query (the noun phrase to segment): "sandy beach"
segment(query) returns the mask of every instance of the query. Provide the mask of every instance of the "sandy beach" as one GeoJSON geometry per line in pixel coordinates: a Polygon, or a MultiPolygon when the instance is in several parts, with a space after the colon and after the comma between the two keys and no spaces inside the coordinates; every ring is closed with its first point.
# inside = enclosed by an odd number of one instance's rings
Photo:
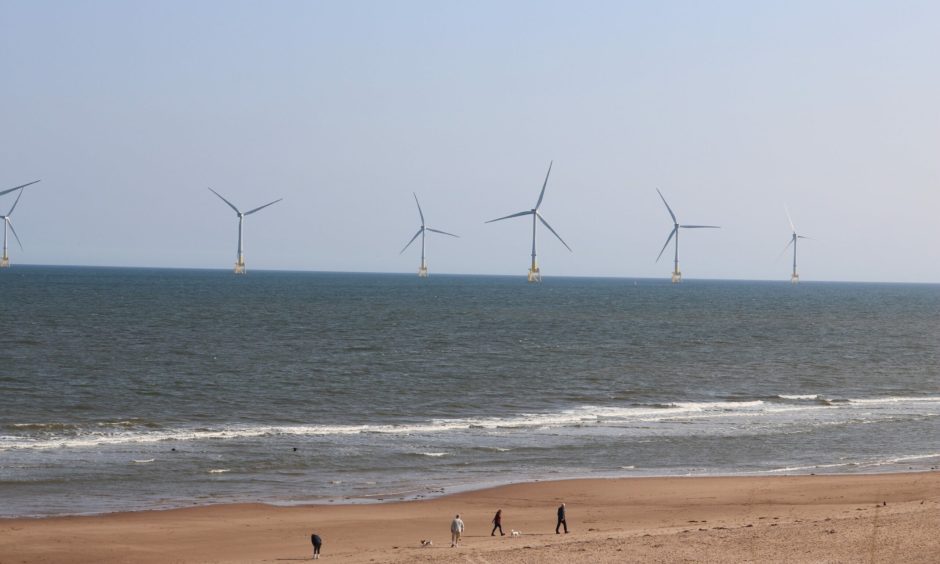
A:
{"type": "Polygon", "coordinates": [[[315,531],[324,538],[322,559],[337,562],[861,562],[938,562],[940,556],[940,472],[896,474],[819,476],[588,479],[525,483],[450,495],[430,500],[363,505],[325,505],[294,507],[274,507],[261,504],[239,504],[77,517],[0,520],[0,563],[32,562],[143,563],[190,562],[287,562],[311,559],[310,534],[315,531]],[[467,525],[460,547],[450,548],[449,523],[458,512],[467,525]],[[570,534],[554,534],[556,508],[563,500],[567,505],[570,534]],[[491,520],[497,508],[503,509],[504,536],[490,536],[491,520]],[[420,546],[422,538],[434,541],[431,547],[420,546]]]}

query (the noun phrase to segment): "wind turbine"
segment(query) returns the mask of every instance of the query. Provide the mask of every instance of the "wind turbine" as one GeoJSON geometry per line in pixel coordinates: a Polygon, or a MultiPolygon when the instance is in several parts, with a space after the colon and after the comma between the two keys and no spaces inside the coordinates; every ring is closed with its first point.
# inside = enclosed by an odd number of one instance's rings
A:
{"type": "Polygon", "coordinates": [[[243,213],[234,205],[217,192],[210,188],[207,188],[221,199],[236,212],[238,219],[238,233],[237,260],[234,269],[234,274],[243,274],[246,272],[243,252],[243,222],[245,217],[261,210],[282,200],[283,197],[243,213]]]}
{"type": "Polygon", "coordinates": [[[569,251],[573,252],[572,250],[547,222],[539,212],[539,208],[542,202],[553,162],[552,160],[548,169],[539,198],[534,208],[530,210],[520,212],[485,222],[490,223],[506,219],[528,215],[532,215],[532,245],[531,264],[528,274],[528,282],[541,282],[541,277],[539,267],[537,261],[536,231],[537,220],[542,222],[546,228],[548,228],[569,251]]]}
{"type": "Polygon", "coordinates": [[[799,275],[797,271],[797,243],[798,239],[808,239],[810,238],[798,234],[792,221],[792,219],[786,206],[785,209],[792,233],[790,241],[783,251],[784,253],[792,244],[793,248],[793,268],[791,276],[791,283],[795,284],[799,283],[799,275]]]}
{"type": "Polygon", "coordinates": [[[3,254],[0,258],[0,268],[6,268],[10,266],[8,254],[7,233],[7,227],[12,232],[22,251],[23,248],[20,239],[16,233],[12,223],[11,216],[23,193],[21,190],[9,212],[5,215],[0,216],[4,222],[3,243],[3,254]]]}
{"type": "Polygon", "coordinates": [[[666,201],[660,190],[656,188],[674,223],[674,226],[656,260],[658,262],[673,237],[675,237],[675,249],[674,268],[671,279],[672,283],[677,283],[681,282],[682,276],[678,266],[679,229],[685,229],[708,228],[720,228],[719,226],[699,225],[680,225],[675,215],[666,201]]]}
{"type": "Polygon", "coordinates": [[[454,234],[427,227],[425,224],[425,219],[418,199],[415,193],[413,193],[417,206],[421,220],[421,225],[418,231],[399,253],[402,254],[415,240],[420,234],[421,238],[421,261],[418,276],[424,278],[428,277],[428,273],[425,252],[426,248],[425,237],[427,231],[459,238],[459,236],[454,234]]]}
{"type": "Polygon", "coordinates": [[[22,251],[22,245],[13,227],[12,221],[10,217],[18,202],[23,193],[22,189],[26,187],[39,182],[41,180],[37,180],[32,182],[12,188],[0,191],[0,196],[17,190],[21,190],[9,212],[4,216],[0,216],[3,220],[4,224],[3,245],[3,253],[0,259],[0,268],[5,268],[9,267],[9,263],[7,239],[7,227],[9,227],[22,251]]]}

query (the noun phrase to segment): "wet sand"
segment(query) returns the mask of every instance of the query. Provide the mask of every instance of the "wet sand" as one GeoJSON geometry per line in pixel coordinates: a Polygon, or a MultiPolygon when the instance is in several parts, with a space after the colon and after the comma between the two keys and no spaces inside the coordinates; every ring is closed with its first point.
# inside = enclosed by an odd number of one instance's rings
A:
{"type": "Polygon", "coordinates": [[[324,538],[322,559],[334,562],[474,562],[479,563],[652,562],[940,562],[940,472],[900,474],[815,476],[590,479],[524,483],[450,495],[430,500],[364,505],[330,505],[276,507],[259,504],[233,504],[172,510],[117,513],[103,516],[0,520],[0,562],[98,563],[295,562],[311,559],[310,533],[316,532],[324,538]],[[450,548],[449,523],[459,512],[467,526],[460,548],[450,548]],[[570,534],[554,534],[556,508],[566,501],[570,534]],[[491,518],[502,507],[505,536],[490,536],[491,518]],[[434,541],[432,547],[420,547],[422,538],[434,541]],[[510,536],[513,528],[522,535],[510,536]]]}

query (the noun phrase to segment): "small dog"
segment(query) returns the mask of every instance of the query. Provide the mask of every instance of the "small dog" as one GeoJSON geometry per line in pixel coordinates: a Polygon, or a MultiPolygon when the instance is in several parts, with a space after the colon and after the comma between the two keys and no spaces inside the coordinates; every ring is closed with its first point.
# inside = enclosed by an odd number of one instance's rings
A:
{"type": "Polygon", "coordinates": [[[421,540],[420,542],[423,548],[424,547],[429,547],[433,546],[433,541],[431,540],[421,540]]]}
{"type": "Polygon", "coordinates": [[[511,530],[511,536],[514,537],[518,537],[522,535],[521,531],[511,530]]]}

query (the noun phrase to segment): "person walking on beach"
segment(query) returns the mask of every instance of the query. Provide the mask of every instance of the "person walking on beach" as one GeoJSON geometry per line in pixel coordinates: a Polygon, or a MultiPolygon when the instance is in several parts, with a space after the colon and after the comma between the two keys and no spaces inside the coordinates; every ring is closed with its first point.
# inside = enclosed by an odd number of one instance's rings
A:
{"type": "Polygon", "coordinates": [[[313,559],[319,559],[320,552],[322,545],[322,540],[320,536],[316,534],[311,534],[311,540],[313,547],[313,559]]]}
{"type": "Polygon", "coordinates": [[[559,529],[563,524],[565,535],[568,531],[566,520],[566,507],[564,502],[558,507],[557,514],[556,534],[559,534],[559,529]]]}
{"type": "Polygon", "coordinates": [[[492,521],[494,525],[493,529],[491,532],[491,536],[494,536],[497,529],[500,531],[501,536],[505,535],[501,526],[501,514],[502,510],[500,508],[496,513],[492,521]]]}
{"type": "Polygon", "coordinates": [[[459,544],[461,534],[464,530],[464,523],[461,519],[458,513],[453,520],[451,524],[452,542],[451,547],[457,547],[459,544]]]}

